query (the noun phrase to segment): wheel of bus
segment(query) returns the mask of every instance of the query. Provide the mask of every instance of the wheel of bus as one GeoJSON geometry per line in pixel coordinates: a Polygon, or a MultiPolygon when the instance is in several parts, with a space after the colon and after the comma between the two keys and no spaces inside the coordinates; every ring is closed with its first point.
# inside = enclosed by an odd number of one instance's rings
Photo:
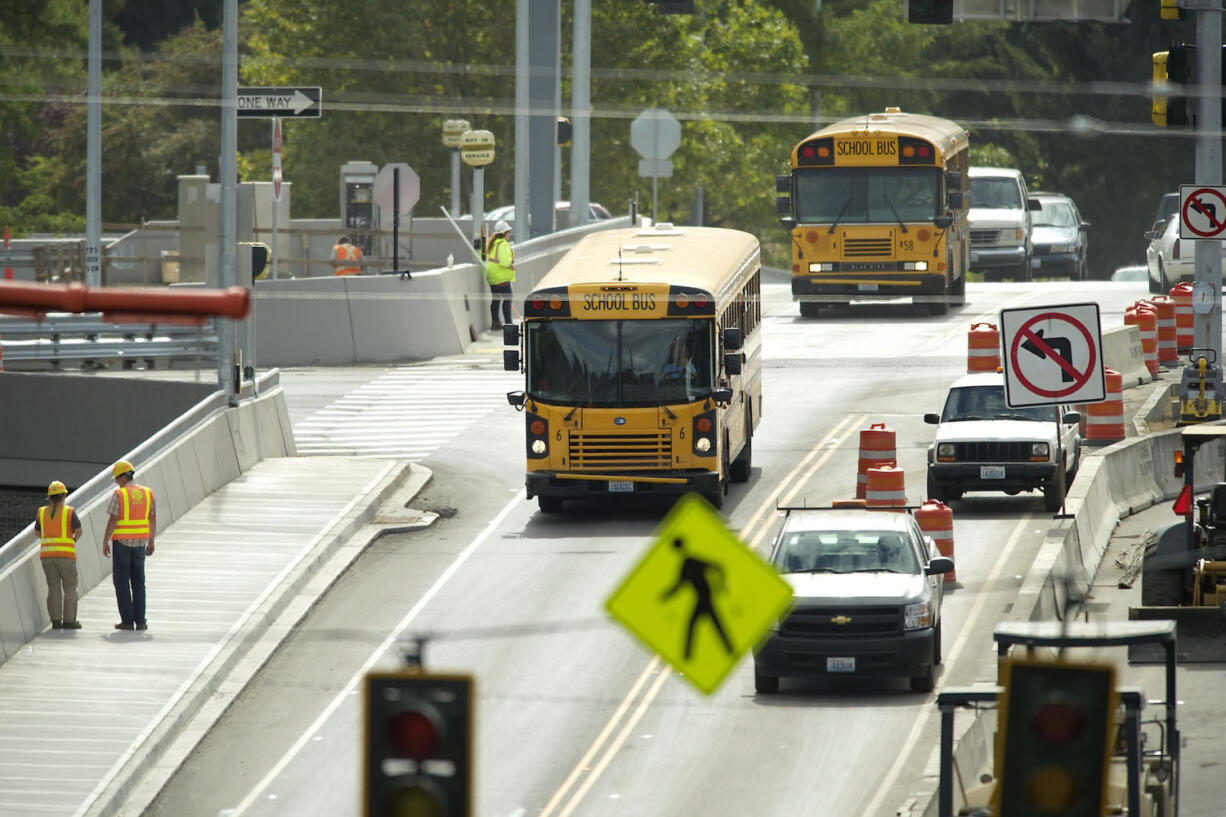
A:
{"type": "Polygon", "coordinates": [[[949,298],[949,288],[947,284],[945,295],[937,296],[940,300],[929,301],[927,305],[929,314],[936,316],[945,315],[948,310],[949,302],[945,299],[949,298]]]}
{"type": "Polygon", "coordinates": [[[555,513],[560,511],[563,505],[563,498],[555,496],[538,495],[538,507],[542,513],[555,513]]]}
{"type": "Polygon", "coordinates": [[[820,310],[820,302],[802,301],[799,304],[799,309],[801,317],[811,318],[818,317],[820,310]]]}
{"type": "Polygon", "coordinates": [[[743,448],[731,465],[729,471],[729,475],[732,481],[739,482],[746,482],[750,479],[752,467],[752,427],[751,416],[747,410],[745,423],[746,433],[746,439],[743,448]]]}

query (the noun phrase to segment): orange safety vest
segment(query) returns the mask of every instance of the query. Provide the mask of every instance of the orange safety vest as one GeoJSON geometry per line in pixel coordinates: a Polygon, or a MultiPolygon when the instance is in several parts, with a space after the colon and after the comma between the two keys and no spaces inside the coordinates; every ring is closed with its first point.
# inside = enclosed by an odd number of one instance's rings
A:
{"type": "Polygon", "coordinates": [[[130,485],[117,489],[121,503],[121,513],[112,534],[112,539],[118,540],[145,539],[150,538],[150,513],[153,501],[152,491],[147,487],[130,485]]]}
{"type": "MultiPolygon", "coordinates": [[[[339,261],[360,261],[362,258],[362,251],[360,247],[352,244],[336,244],[333,251],[334,260],[339,261]]],[[[361,270],[359,266],[348,266],[336,268],[336,275],[349,275],[360,274],[361,270]]]]}
{"type": "Polygon", "coordinates": [[[71,506],[64,505],[58,514],[51,515],[52,505],[39,507],[38,514],[41,547],[40,558],[76,558],[75,541],[70,528],[73,511],[71,506]]]}

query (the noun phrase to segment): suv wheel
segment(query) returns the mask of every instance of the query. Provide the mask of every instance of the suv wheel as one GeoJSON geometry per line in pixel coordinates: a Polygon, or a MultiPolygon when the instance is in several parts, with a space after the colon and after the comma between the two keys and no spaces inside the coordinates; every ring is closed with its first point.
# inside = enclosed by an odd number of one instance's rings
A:
{"type": "Polygon", "coordinates": [[[934,499],[948,504],[950,502],[960,499],[964,493],[960,488],[936,481],[933,476],[930,469],[927,478],[927,495],[929,499],[934,499]]]}
{"type": "Polygon", "coordinates": [[[1063,503],[1064,493],[1063,489],[1065,482],[1063,473],[1060,473],[1056,480],[1045,485],[1043,489],[1043,502],[1044,510],[1050,513],[1054,513],[1059,511],[1063,503]]]}
{"type": "Polygon", "coordinates": [[[768,694],[777,693],[779,688],[779,678],[760,674],[755,664],[754,679],[755,690],[757,693],[768,694]]]}

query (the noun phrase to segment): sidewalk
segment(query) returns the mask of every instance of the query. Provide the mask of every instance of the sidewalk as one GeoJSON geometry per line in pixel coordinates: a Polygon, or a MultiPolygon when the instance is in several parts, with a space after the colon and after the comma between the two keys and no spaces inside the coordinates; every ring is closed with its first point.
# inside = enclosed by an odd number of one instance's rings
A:
{"type": "MultiPolygon", "coordinates": [[[[113,587],[106,581],[82,596],[78,610],[83,630],[46,630],[0,667],[0,813],[6,817],[54,817],[59,815],[140,814],[164,781],[314,602],[373,539],[385,532],[429,525],[435,516],[405,510],[408,502],[430,479],[430,470],[408,462],[328,457],[289,457],[265,460],[207,498],[158,535],[156,554],[147,561],[149,631],[123,632],[112,629],[118,618],[113,587]]],[[[81,547],[100,547],[98,542],[82,541],[81,547]]]]}

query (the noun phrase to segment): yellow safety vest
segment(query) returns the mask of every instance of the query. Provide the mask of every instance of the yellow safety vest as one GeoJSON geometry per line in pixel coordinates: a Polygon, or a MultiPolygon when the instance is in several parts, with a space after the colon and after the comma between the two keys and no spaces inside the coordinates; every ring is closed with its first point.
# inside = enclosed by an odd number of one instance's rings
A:
{"type": "Polygon", "coordinates": [[[500,236],[495,238],[491,243],[487,254],[486,277],[488,283],[492,285],[516,281],[515,270],[511,268],[514,263],[514,252],[509,242],[500,236]]]}
{"type": "Polygon", "coordinates": [[[51,514],[52,506],[48,505],[39,508],[38,513],[41,546],[40,559],[51,558],[76,558],[75,541],[72,534],[71,525],[73,510],[71,506],[63,505],[58,514],[51,514]]]}
{"type": "Polygon", "coordinates": [[[113,531],[112,538],[117,540],[132,539],[150,539],[150,513],[154,496],[149,488],[132,485],[117,489],[121,503],[121,513],[113,531]]]}

